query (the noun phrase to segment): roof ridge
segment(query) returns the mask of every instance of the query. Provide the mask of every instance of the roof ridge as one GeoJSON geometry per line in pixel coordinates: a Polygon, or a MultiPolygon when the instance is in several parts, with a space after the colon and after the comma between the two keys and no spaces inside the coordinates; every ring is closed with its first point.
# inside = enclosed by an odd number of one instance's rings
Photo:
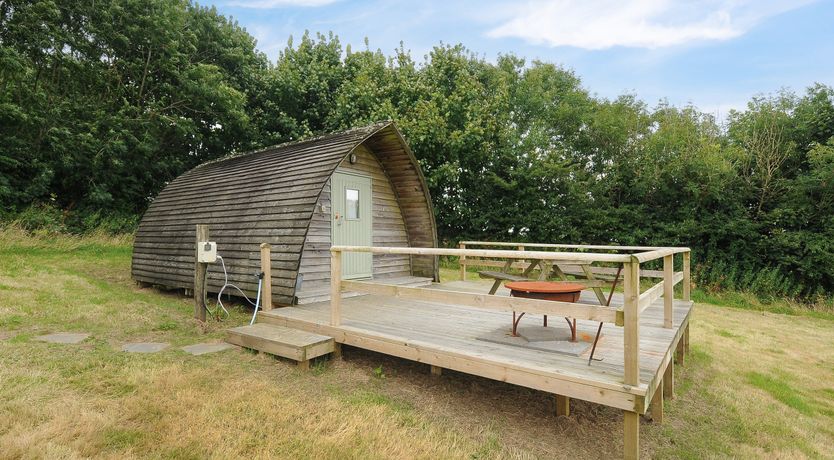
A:
{"type": "Polygon", "coordinates": [[[289,141],[265,147],[259,149],[242,152],[235,152],[210,160],[204,162],[197,166],[197,168],[237,158],[266,152],[299,144],[319,141],[334,137],[344,136],[349,134],[361,132],[365,131],[372,132],[393,124],[393,120],[388,119],[376,122],[365,126],[355,127],[340,131],[322,134],[308,138],[289,141]]]}

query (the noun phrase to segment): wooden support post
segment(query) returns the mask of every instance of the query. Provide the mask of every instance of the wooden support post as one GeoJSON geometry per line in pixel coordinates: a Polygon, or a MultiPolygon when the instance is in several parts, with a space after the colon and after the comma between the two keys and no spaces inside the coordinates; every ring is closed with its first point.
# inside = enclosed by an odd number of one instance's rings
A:
{"type": "Polygon", "coordinates": [[[650,413],[652,421],[658,423],[663,423],[664,411],[664,385],[659,385],[655,390],[650,405],[650,413]]]}
{"type": "Polygon", "coordinates": [[[336,359],[342,359],[343,355],[342,352],[342,344],[337,342],[334,345],[333,358],[336,359]]]}
{"type": "Polygon", "coordinates": [[[199,242],[203,242],[208,241],[209,237],[208,225],[196,224],[195,258],[194,285],[193,294],[195,303],[194,318],[204,323],[206,320],[206,309],[204,293],[206,287],[205,280],[207,269],[207,264],[198,262],[198,249],[199,242]]]}
{"type": "Polygon", "coordinates": [[[624,419],[624,447],[623,458],[626,460],[635,460],[639,459],[639,431],[640,417],[638,413],[630,411],[623,411],[624,419]]]}
{"type": "Polygon", "coordinates": [[[555,395],[556,413],[557,416],[566,416],[566,417],[570,415],[570,398],[566,396],[560,395],[555,395]]]}
{"type": "Polygon", "coordinates": [[[685,365],[685,343],[686,337],[685,330],[679,341],[675,351],[675,358],[674,360],[676,364],[681,365],[685,365]]]}
{"type": "Polygon", "coordinates": [[[302,370],[309,370],[310,368],[310,360],[305,360],[301,361],[298,361],[297,364],[298,368],[302,370]]]}
{"type": "Polygon", "coordinates": [[[271,254],[270,256],[271,249],[269,243],[262,243],[260,246],[261,270],[264,274],[261,299],[262,299],[262,306],[263,310],[269,310],[273,309],[271,282],[271,254]]]}
{"type": "Polygon", "coordinates": [[[663,397],[667,399],[674,398],[674,361],[670,361],[665,369],[662,383],[663,389],[663,397]]]}
{"type": "MultiPolygon", "coordinates": [[[[631,263],[624,263],[624,277],[623,281],[624,295],[624,384],[634,386],[639,385],[639,319],[640,263],[633,258],[631,263]]],[[[624,411],[624,459],[639,459],[639,427],[640,417],[637,412],[624,411]]]]}
{"type": "Polygon", "coordinates": [[[625,263],[623,284],[624,290],[624,384],[632,386],[639,386],[639,309],[638,305],[640,285],[639,262],[625,263]]]}
{"type": "Polygon", "coordinates": [[[689,354],[690,352],[690,326],[688,322],[684,330],[684,354],[689,354]]]}
{"type": "Polygon", "coordinates": [[[432,377],[440,377],[442,374],[442,368],[438,366],[432,365],[430,365],[430,373],[432,377]]]}
{"type": "MultiPolygon", "coordinates": [[[[466,273],[467,269],[466,262],[466,256],[460,256],[459,260],[460,270],[460,276],[462,281],[466,281],[466,273]]],[[[460,249],[466,249],[466,244],[462,242],[458,245],[460,249]]]]}
{"type": "Polygon", "coordinates": [[[664,273],[664,328],[673,328],[673,312],[674,290],[674,255],[669,255],[664,257],[663,261],[664,273]]]}
{"type": "Polygon", "coordinates": [[[341,304],[341,290],[342,272],[341,268],[342,256],[342,251],[331,251],[331,289],[330,293],[331,311],[331,326],[339,326],[341,322],[341,316],[340,312],[341,304]]]}
{"type": "Polygon", "coordinates": [[[683,265],[682,295],[682,299],[685,301],[691,300],[691,295],[690,291],[691,287],[691,274],[690,270],[691,256],[691,252],[687,251],[682,253],[683,265]]]}

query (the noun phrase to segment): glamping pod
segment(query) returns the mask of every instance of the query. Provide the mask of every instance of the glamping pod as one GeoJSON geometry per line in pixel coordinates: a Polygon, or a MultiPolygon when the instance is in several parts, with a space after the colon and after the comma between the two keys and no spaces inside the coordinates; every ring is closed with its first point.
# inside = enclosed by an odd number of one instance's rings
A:
{"type": "MultiPolygon", "coordinates": [[[[228,271],[229,282],[238,286],[251,296],[257,292],[257,279],[254,275],[260,268],[260,243],[271,244],[272,303],[284,305],[329,298],[331,245],[437,247],[436,227],[430,196],[418,163],[393,122],[382,122],[370,126],[280,145],[203,164],[185,173],[167,185],[149,207],[137,229],[132,260],[132,277],[139,282],[171,288],[193,289],[195,258],[195,224],[206,224],[228,271]]],[[[437,279],[438,262],[435,256],[357,253],[345,257],[342,264],[343,277],[349,279],[385,279],[413,283],[415,279],[437,279]]],[[[217,292],[223,284],[222,268],[216,264],[210,266],[207,284],[209,292],[217,292]]]]}

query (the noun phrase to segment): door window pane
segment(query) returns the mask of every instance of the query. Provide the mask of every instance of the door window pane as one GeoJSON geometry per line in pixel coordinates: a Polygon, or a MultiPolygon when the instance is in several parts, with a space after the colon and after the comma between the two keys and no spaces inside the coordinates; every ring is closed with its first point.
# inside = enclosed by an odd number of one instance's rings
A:
{"type": "Polygon", "coordinates": [[[359,213],[359,190],[356,189],[346,188],[346,218],[355,220],[360,218],[359,213]]]}

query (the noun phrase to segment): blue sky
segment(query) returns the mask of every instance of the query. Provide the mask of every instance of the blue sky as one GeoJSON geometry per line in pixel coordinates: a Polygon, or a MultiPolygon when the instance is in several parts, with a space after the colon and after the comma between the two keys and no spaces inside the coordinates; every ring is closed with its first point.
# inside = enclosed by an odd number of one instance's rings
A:
{"type": "Polygon", "coordinates": [[[274,61],[290,35],[299,37],[305,32],[335,32],[343,43],[361,50],[367,37],[370,47],[390,54],[402,41],[418,62],[437,43],[461,43],[490,61],[503,52],[527,58],[553,62],[575,71],[590,92],[609,99],[625,93],[633,94],[654,106],[662,97],[679,106],[690,103],[723,119],[730,108],[743,108],[750,97],[789,88],[800,93],[815,81],[834,86],[834,0],[709,0],[697,1],[645,0],[526,1],[504,2],[489,0],[436,1],[262,0],[213,0],[219,11],[234,18],[258,40],[258,47],[274,61]]]}

